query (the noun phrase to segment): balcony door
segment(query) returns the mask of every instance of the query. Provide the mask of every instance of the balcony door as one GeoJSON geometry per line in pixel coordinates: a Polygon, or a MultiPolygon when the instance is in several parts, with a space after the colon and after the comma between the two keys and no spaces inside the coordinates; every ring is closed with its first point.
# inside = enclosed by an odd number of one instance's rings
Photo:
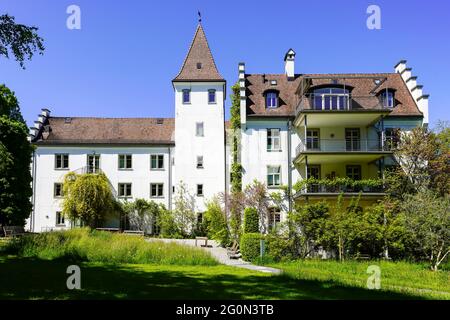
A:
{"type": "MultiPolygon", "coordinates": [[[[320,171],[320,165],[309,165],[307,168],[307,178],[313,178],[319,180],[321,176],[320,171]]],[[[315,192],[315,193],[319,192],[319,185],[317,184],[310,184],[308,187],[308,192],[315,192]]]]}
{"type": "Polygon", "coordinates": [[[361,148],[360,143],[360,129],[358,128],[346,128],[345,131],[346,147],[346,151],[360,151],[361,148]]]}
{"type": "Polygon", "coordinates": [[[306,144],[307,150],[320,150],[320,133],[319,129],[307,129],[306,138],[306,144]]]}

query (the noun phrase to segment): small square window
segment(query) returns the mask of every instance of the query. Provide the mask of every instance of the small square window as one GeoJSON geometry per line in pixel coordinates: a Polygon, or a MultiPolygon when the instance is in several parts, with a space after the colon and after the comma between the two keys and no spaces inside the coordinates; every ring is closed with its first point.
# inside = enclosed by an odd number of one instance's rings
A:
{"type": "Polygon", "coordinates": [[[62,197],[63,195],[63,184],[61,183],[54,183],[54,197],[62,197]]]}
{"type": "Polygon", "coordinates": [[[202,67],[202,63],[198,62],[197,65],[197,69],[201,69],[202,67]]]}
{"type": "Polygon", "coordinates": [[[182,92],[182,100],[183,104],[189,104],[190,102],[190,94],[191,90],[189,89],[183,89],[182,92]]]}
{"type": "Polygon", "coordinates": [[[201,196],[205,195],[203,193],[203,184],[197,184],[197,196],[201,196]]]}
{"type": "Polygon", "coordinates": [[[196,136],[204,136],[204,126],[203,122],[197,122],[196,125],[196,136]]]}
{"type": "Polygon", "coordinates": [[[151,170],[160,170],[164,169],[164,155],[160,154],[161,155],[151,155],[151,170]]]}
{"type": "Polygon", "coordinates": [[[118,186],[118,196],[124,198],[131,197],[132,193],[132,184],[130,183],[119,183],[118,186]]]}
{"type": "Polygon", "coordinates": [[[150,197],[163,197],[163,184],[161,183],[151,183],[150,186],[150,197]]]}
{"type": "Polygon", "coordinates": [[[268,166],[267,169],[267,183],[268,187],[277,187],[281,185],[281,167],[279,166],[268,166]]]}
{"type": "Polygon", "coordinates": [[[198,169],[202,169],[203,167],[203,156],[197,156],[197,167],[198,169]]]}
{"type": "Polygon", "coordinates": [[[280,151],[281,149],[281,145],[280,147],[281,142],[280,135],[280,129],[267,129],[267,151],[280,151]]]}
{"type": "Polygon", "coordinates": [[[119,155],[119,169],[132,169],[132,155],[130,154],[123,154],[119,155]]]}
{"type": "Polygon", "coordinates": [[[69,155],[67,154],[55,154],[55,169],[68,169],[69,167],[69,155]]]}

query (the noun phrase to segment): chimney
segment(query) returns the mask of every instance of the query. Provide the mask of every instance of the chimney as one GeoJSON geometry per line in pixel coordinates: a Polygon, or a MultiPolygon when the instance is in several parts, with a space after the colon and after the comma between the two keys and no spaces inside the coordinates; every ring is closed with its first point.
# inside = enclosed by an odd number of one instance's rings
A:
{"type": "Polygon", "coordinates": [[[241,128],[245,128],[246,124],[246,97],[245,76],[245,63],[243,62],[238,63],[239,81],[240,103],[240,112],[241,124],[241,128]]]}
{"type": "Polygon", "coordinates": [[[295,56],[296,54],[294,50],[293,49],[289,49],[285,55],[284,59],[285,65],[285,73],[288,79],[289,80],[293,80],[295,75],[295,56]]]}

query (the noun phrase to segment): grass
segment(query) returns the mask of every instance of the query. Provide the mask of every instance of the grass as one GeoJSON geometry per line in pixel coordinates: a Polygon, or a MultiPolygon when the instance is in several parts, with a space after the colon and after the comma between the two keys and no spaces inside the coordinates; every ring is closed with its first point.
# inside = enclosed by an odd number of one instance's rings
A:
{"type": "Polygon", "coordinates": [[[297,280],[311,280],[328,282],[332,281],[338,284],[355,287],[365,288],[367,284],[367,280],[370,274],[366,273],[368,266],[373,265],[379,266],[381,271],[381,288],[391,291],[422,296],[437,299],[450,299],[450,272],[443,270],[436,272],[430,270],[428,264],[422,264],[405,262],[373,261],[345,261],[345,262],[317,260],[300,260],[295,262],[273,263],[269,265],[272,267],[282,269],[285,275],[297,280]]]}
{"type": "Polygon", "coordinates": [[[206,251],[195,248],[190,248],[174,243],[165,243],[161,241],[144,242],[140,237],[91,230],[83,228],[65,231],[45,233],[20,237],[10,242],[2,249],[7,253],[23,257],[32,257],[49,260],[63,258],[68,260],[98,262],[119,264],[123,263],[177,265],[218,265],[217,261],[206,251]]]}

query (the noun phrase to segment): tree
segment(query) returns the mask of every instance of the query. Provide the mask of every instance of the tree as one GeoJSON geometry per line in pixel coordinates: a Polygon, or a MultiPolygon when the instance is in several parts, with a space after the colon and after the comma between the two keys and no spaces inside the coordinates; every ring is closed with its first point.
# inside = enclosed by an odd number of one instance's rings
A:
{"type": "MultiPolygon", "coordinates": [[[[131,202],[126,202],[122,203],[123,212],[125,213],[128,220],[131,228],[136,228],[144,232],[149,230],[159,218],[162,210],[166,210],[164,206],[155,202],[151,200],[147,200],[139,198],[131,202]]],[[[156,232],[153,229],[152,232],[156,232]]]]}
{"type": "Polygon", "coordinates": [[[195,231],[196,218],[195,207],[195,201],[194,196],[190,194],[185,183],[180,182],[176,188],[177,192],[174,198],[174,204],[175,208],[173,212],[174,220],[175,224],[183,237],[189,237],[193,235],[195,231]]]}
{"type": "Polygon", "coordinates": [[[217,241],[224,246],[228,244],[230,235],[228,229],[226,216],[222,209],[220,205],[219,199],[216,197],[206,203],[207,209],[204,216],[207,222],[207,233],[210,238],[217,241]]]}
{"type": "Polygon", "coordinates": [[[30,27],[22,24],[17,24],[14,17],[5,14],[0,16],[0,54],[9,59],[11,52],[24,70],[25,69],[24,64],[25,59],[31,60],[32,56],[36,51],[42,55],[45,49],[43,44],[44,40],[37,34],[38,28],[33,26],[30,27]]]}
{"type": "Polygon", "coordinates": [[[63,214],[73,221],[81,220],[85,224],[94,228],[100,226],[107,216],[116,216],[121,210],[120,205],[115,199],[112,192],[109,181],[104,173],[94,174],[89,173],[85,174],[78,174],[70,172],[64,176],[63,189],[63,214]]]}
{"type": "Polygon", "coordinates": [[[244,233],[259,233],[260,228],[259,224],[259,220],[258,213],[256,209],[251,207],[247,207],[244,211],[244,233]]]}
{"type": "Polygon", "coordinates": [[[32,179],[30,172],[30,162],[32,154],[32,147],[27,139],[28,133],[25,124],[11,119],[4,115],[0,116],[0,224],[15,225],[25,225],[25,219],[29,217],[32,207],[30,200],[32,193],[31,183],[32,179]]]}
{"type": "Polygon", "coordinates": [[[4,115],[9,118],[13,120],[18,121],[24,124],[26,124],[21,114],[19,104],[17,99],[14,93],[8,88],[3,83],[0,87],[0,116],[4,115]]]}
{"type": "Polygon", "coordinates": [[[267,228],[267,221],[269,214],[269,210],[271,206],[271,198],[267,191],[266,185],[264,183],[254,180],[252,184],[247,185],[244,191],[245,197],[245,206],[255,208],[259,215],[259,219],[261,227],[261,232],[266,234],[267,228]]]}
{"type": "Polygon", "coordinates": [[[401,207],[405,216],[404,220],[406,229],[412,234],[418,248],[425,254],[429,261],[432,269],[436,271],[441,263],[445,260],[450,252],[450,201],[448,197],[440,197],[430,191],[426,191],[413,195],[407,195],[401,207]]]}

